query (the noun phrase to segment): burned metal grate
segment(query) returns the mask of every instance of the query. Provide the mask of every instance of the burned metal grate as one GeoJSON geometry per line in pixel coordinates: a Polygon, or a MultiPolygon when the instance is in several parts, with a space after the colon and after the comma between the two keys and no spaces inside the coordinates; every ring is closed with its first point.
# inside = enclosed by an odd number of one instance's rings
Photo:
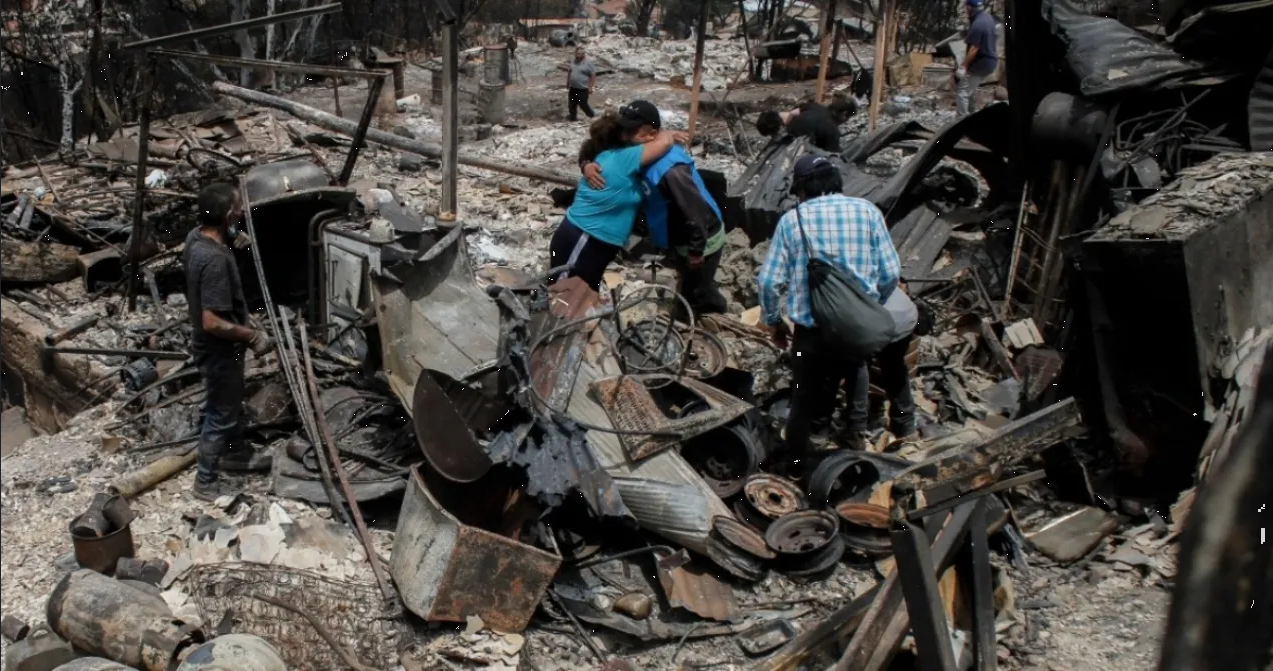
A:
{"type": "Polygon", "coordinates": [[[316,573],[284,567],[249,563],[225,563],[195,567],[191,575],[191,591],[204,622],[213,627],[229,614],[233,621],[232,631],[261,637],[274,645],[290,668],[301,670],[345,668],[345,664],[304,617],[256,598],[269,597],[285,602],[307,613],[323,624],[340,643],[363,663],[380,668],[391,668],[397,664],[396,640],[399,612],[390,612],[383,605],[383,597],[375,584],[332,580],[316,573]]]}

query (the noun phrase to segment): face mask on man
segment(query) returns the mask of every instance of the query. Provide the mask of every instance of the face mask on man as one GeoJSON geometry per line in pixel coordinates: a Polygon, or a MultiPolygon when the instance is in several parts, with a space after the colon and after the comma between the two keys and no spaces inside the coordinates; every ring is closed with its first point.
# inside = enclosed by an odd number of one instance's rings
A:
{"type": "Polygon", "coordinates": [[[233,242],[240,234],[240,227],[244,221],[244,214],[240,211],[235,218],[231,220],[227,226],[226,231],[227,237],[229,242],[233,242]]]}

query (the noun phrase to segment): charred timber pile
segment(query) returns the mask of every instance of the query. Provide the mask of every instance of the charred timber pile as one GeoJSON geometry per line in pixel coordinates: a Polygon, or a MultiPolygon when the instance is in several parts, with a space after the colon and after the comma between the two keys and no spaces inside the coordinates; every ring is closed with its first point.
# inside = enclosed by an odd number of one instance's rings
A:
{"type": "Polygon", "coordinates": [[[83,393],[87,384],[110,374],[108,367],[102,363],[82,356],[46,353],[47,339],[56,332],[50,325],[49,317],[39,308],[23,305],[5,297],[0,299],[0,339],[3,343],[3,362],[6,370],[15,374],[21,387],[22,397],[32,424],[47,431],[58,431],[69,418],[89,405],[93,395],[83,393]]]}
{"type": "Polygon", "coordinates": [[[72,246],[54,243],[34,242],[21,242],[5,238],[0,240],[0,278],[5,282],[45,283],[66,281],[75,277],[78,273],[77,260],[80,254],[78,249],[72,246]]]}
{"type": "MultiPolygon", "coordinates": [[[[297,118],[330,130],[353,136],[358,128],[358,123],[330,114],[318,109],[275,96],[247,89],[223,82],[216,82],[211,86],[214,92],[251,103],[284,111],[297,118]]],[[[519,165],[497,161],[482,157],[461,153],[458,158],[459,163],[473,167],[565,186],[575,186],[578,180],[549,169],[528,165],[519,165]]],[[[404,137],[369,127],[366,133],[366,140],[403,151],[440,160],[443,148],[439,145],[404,137]]]]}

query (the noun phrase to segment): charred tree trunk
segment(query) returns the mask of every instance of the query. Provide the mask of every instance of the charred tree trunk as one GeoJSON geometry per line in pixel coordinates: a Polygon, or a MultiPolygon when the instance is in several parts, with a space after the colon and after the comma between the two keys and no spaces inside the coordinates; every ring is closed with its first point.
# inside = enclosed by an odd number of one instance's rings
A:
{"type": "MultiPolygon", "coordinates": [[[[247,30],[239,30],[233,36],[240,49],[240,58],[255,58],[255,50],[252,37],[247,30]]],[[[249,0],[233,0],[231,4],[231,21],[234,22],[246,20],[250,17],[249,12],[250,4],[249,0]]],[[[241,68],[239,78],[240,86],[251,87],[251,68],[241,68]]]]}
{"type": "Polygon", "coordinates": [[[69,156],[74,150],[76,135],[75,119],[76,115],[76,96],[83,86],[85,81],[85,76],[81,75],[75,85],[71,84],[75,68],[73,60],[68,54],[58,66],[59,82],[62,94],[61,118],[62,122],[59,152],[65,156],[69,156]]]}

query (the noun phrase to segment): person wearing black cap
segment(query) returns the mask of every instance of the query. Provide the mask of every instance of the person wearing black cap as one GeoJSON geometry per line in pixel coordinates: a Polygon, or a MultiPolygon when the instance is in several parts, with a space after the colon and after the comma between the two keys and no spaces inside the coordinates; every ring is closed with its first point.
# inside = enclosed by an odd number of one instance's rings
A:
{"type": "Polygon", "coordinates": [[[800,199],[796,207],[780,218],[758,279],[762,320],[777,345],[787,347],[789,334],[783,322],[783,311],[795,327],[791,335],[792,363],[792,398],[785,434],[786,445],[795,452],[808,451],[815,424],[829,424],[838,385],[845,377],[856,382],[856,375],[863,375],[865,362],[845,356],[823,338],[814,319],[810,302],[808,263],[811,254],[860,282],[861,289],[870,297],[884,304],[900,282],[900,263],[881,211],[868,200],[844,196],[841,172],[825,156],[803,155],[794,165],[792,192],[800,199]]]}
{"type": "MultiPolygon", "coordinates": [[[[725,233],[720,209],[687,151],[679,145],[643,170],[642,186],[645,197],[645,219],[648,230],[648,240],[657,248],[670,251],[679,276],[678,292],[684,296],[695,314],[721,313],[727,310],[727,301],[718,289],[715,279],[725,241],[725,233]]],[[[605,188],[604,170],[596,161],[595,146],[586,141],[580,151],[579,161],[586,180],[594,188],[605,188]]],[[[652,123],[655,129],[662,127],[658,108],[646,101],[634,101],[624,108],[652,123]]],[[[675,318],[685,322],[684,307],[677,301],[675,318]]]]}
{"type": "Polygon", "coordinates": [[[603,187],[595,189],[581,176],[574,200],[554,234],[550,246],[550,267],[571,267],[552,279],[557,281],[568,276],[579,276],[594,290],[598,290],[606,268],[627,241],[644,198],[640,180],[642,170],[667,154],[683,134],[661,131],[656,108],[652,118],[647,108],[628,105],[618,113],[606,113],[596,119],[590,127],[590,141],[597,161],[608,177],[603,187]]]}
{"type": "Polygon", "coordinates": [[[956,104],[958,116],[963,117],[975,110],[974,93],[985,79],[996,71],[998,64],[996,48],[996,24],[994,18],[983,9],[983,0],[966,0],[965,4],[970,25],[965,41],[967,49],[965,57],[953,74],[956,81],[956,104]]]}

